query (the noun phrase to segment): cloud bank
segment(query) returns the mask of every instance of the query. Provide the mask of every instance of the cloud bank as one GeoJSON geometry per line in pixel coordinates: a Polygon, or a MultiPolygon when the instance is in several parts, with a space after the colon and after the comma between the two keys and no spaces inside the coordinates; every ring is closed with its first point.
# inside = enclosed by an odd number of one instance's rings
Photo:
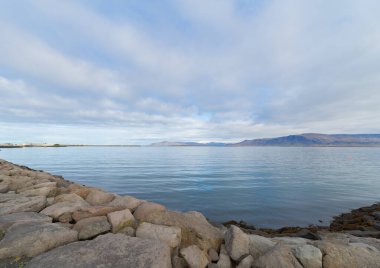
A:
{"type": "Polygon", "coordinates": [[[161,140],[196,141],[233,141],[306,132],[343,133],[380,133],[380,20],[378,13],[380,5],[379,1],[303,1],[299,0],[277,1],[213,1],[120,1],[112,4],[101,1],[40,1],[3,2],[0,11],[0,142],[52,142],[108,144],[144,144],[161,140]]]}

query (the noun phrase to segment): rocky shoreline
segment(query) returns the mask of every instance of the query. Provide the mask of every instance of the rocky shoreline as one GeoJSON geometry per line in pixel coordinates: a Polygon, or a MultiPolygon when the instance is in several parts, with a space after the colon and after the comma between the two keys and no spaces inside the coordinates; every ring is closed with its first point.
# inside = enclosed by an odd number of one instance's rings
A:
{"type": "Polygon", "coordinates": [[[380,267],[380,235],[380,203],[337,216],[329,227],[311,226],[307,228],[288,227],[277,230],[257,229],[242,222],[229,222],[224,225],[213,225],[199,212],[180,212],[167,210],[163,205],[142,200],[129,196],[120,196],[96,188],[80,185],[42,171],[37,171],[2,160],[0,162],[0,267],[192,267],[272,267],[338,268],[343,267],[380,267]]]}

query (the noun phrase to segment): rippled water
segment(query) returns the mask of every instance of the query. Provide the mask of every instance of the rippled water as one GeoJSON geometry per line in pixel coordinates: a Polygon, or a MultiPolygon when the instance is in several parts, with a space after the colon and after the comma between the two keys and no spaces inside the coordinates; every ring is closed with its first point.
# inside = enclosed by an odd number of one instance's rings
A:
{"type": "Polygon", "coordinates": [[[126,194],[161,203],[174,210],[196,210],[201,212],[212,221],[243,220],[258,227],[279,227],[289,225],[321,224],[317,220],[322,220],[324,224],[328,224],[332,216],[356,207],[367,205],[380,201],[380,148],[334,148],[236,147],[232,148],[224,147],[68,147],[66,148],[43,148],[1,149],[0,158],[36,169],[42,169],[86,185],[99,187],[122,195],[126,194]]]}

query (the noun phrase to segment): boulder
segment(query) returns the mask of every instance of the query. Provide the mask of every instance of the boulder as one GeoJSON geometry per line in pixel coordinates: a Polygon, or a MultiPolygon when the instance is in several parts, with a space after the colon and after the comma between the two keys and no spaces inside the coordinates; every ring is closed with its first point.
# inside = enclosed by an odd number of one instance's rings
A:
{"type": "Polygon", "coordinates": [[[156,203],[150,202],[143,202],[137,207],[134,213],[134,216],[137,220],[144,221],[149,218],[152,213],[157,212],[161,212],[166,211],[166,208],[162,205],[156,203]]]}
{"type": "Polygon", "coordinates": [[[138,227],[136,231],[136,237],[138,237],[148,239],[154,239],[159,240],[167,244],[170,248],[175,248],[180,245],[181,241],[181,230],[179,227],[169,226],[158,225],[145,222],[142,222],[138,227]]]}
{"type": "Polygon", "coordinates": [[[135,219],[134,217],[128,209],[112,212],[107,214],[108,221],[109,221],[112,227],[112,232],[115,233],[128,226],[133,226],[135,223],[135,219]]]}
{"type": "Polygon", "coordinates": [[[58,221],[61,223],[70,223],[72,220],[72,213],[68,212],[66,212],[64,213],[58,217],[58,221]]]}
{"type": "Polygon", "coordinates": [[[31,178],[26,176],[16,175],[12,175],[14,176],[9,177],[9,179],[4,181],[9,185],[9,191],[15,191],[19,189],[33,185],[34,179],[31,178]]]}
{"type": "Polygon", "coordinates": [[[10,185],[1,183],[0,186],[0,193],[7,193],[9,190],[9,186],[10,185]]]}
{"type": "Polygon", "coordinates": [[[225,234],[225,244],[228,254],[233,260],[238,261],[245,257],[249,254],[249,239],[248,235],[244,233],[241,229],[233,225],[231,225],[225,234]]]}
{"type": "Polygon", "coordinates": [[[71,213],[89,206],[86,202],[71,202],[65,201],[63,202],[59,202],[52,205],[43,209],[40,213],[47,215],[57,220],[62,214],[67,213],[71,213]]]}
{"type": "Polygon", "coordinates": [[[257,259],[255,259],[253,266],[257,268],[303,268],[303,267],[294,256],[292,253],[291,248],[287,246],[280,243],[268,251],[263,255],[257,259]]]}
{"type": "Polygon", "coordinates": [[[91,188],[83,186],[74,183],[72,184],[71,184],[67,187],[70,193],[76,194],[77,195],[84,199],[87,197],[91,190],[91,188]]]}
{"type": "MultiPolygon", "coordinates": [[[[294,248],[308,244],[311,241],[309,240],[304,238],[298,237],[274,237],[276,238],[271,238],[270,240],[276,243],[280,242],[292,248],[294,248]]],[[[270,242],[267,243],[270,244],[270,242]]]]}
{"type": "Polygon", "coordinates": [[[172,268],[188,268],[188,266],[186,260],[183,258],[175,255],[174,257],[173,255],[172,262],[172,268]]]}
{"type": "MultiPolygon", "coordinates": [[[[192,245],[196,245],[206,252],[209,248],[213,248],[218,251],[223,239],[223,235],[221,231],[217,228],[211,225],[207,220],[201,213],[195,212],[188,212],[184,213],[164,210],[162,211],[159,210],[151,213],[147,213],[144,217],[139,217],[139,220],[155,224],[170,226],[176,226],[181,228],[182,239],[181,240],[181,247],[186,247],[192,245]]],[[[134,214],[135,216],[141,206],[143,206],[147,203],[144,203],[138,207],[134,214]]],[[[141,216],[141,213],[136,215],[141,216]]]]}
{"type": "Polygon", "coordinates": [[[241,260],[239,264],[235,267],[238,268],[251,268],[253,264],[254,260],[252,256],[250,255],[248,255],[248,256],[241,260]]]}
{"type": "Polygon", "coordinates": [[[220,268],[231,268],[232,266],[231,260],[229,256],[228,255],[227,251],[224,244],[222,244],[220,248],[219,261],[217,263],[217,267],[220,268]]]}
{"type": "Polygon", "coordinates": [[[84,241],[72,243],[52,250],[42,254],[34,258],[29,262],[28,267],[32,268],[47,267],[64,267],[79,268],[108,267],[119,268],[126,267],[143,268],[147,267],[156,268],[167,268],[171,267],[170,247],[159,241],[153,240],[145,240],[138,238],[126,236],[122,234],[114,234],[110,233],[99,236],[93,240],[84,241]]]}
{"type": "Polygon", "coordinates": [[[42,214],[34,212],[18,212],[20,213],[5,214],[7,215],[0,216],[0,232],[4,232],[11,226],[16,223],[22,223],[43,222],[52,222],[52,218],[42,214]]]}
{"type": "Polygon", "coordinates": [[[79,221],[73,226],[73,230],[75,230],[78,232],[78,236],[79,240],[83,240],[92,238],[98,235],[103,234],[109,231],[110,231],[111,227],[108,221],[106,216],[100,216],[96,217],[86,218],[79,221]]]}
{"type": "Polygon", "coordinates": [[[11,213],[22,212],[38,212],[45,207],[46,201],[46,197],[42,196],[34,196],[28,197],[16,194],[12,194],[6,193],[8,194],[1,194],[0,197],[0,215],[3,215],[11,213]]]}
{"type": "Polygon", "coordinates": [[[188,247],[180,249],[180,253],[186,261],[190,268],[203,268],[207,266],[209,262],[209,261],[206,254],[195,245],[193,245],[188,247]]]}
{"type": "Polygon", "coordinates": [[[68,194],[62,194],[58,195],[54,198],[54,202],[53,203],[65,202],[78,203],[82,203],[88,205],[89,205],[82,197],[74,193],[70,193],[68,194]]]}
{"type": "Polygon", "coordinates": [[[52,186],[48,186],[46,187],[37,188],[33,189],[29,189],[21,192],[20,193],[27,196],[40,196],[51,197],[56,195],[57,189],[57,188],[52,186]]]}
{"type": "Polygon", "coordinates": [[[115,195],[111,193],[109,193],[96,189],[92,189],[87,196],[86,199],[87,202],[92,205],[100,205],[111,202],[115,197],[115,195]]]}
{"type": "Polygon", "coordinates": [[[0,259],[4,258],[19,257],[25,256],[28,257],[32,257],[54,248],[77,240],[77,232],[66,228],[56,224],[44,222],[29,222],[25,223],[21,223],[13,224],[6,232],[4,237],[0,242],[0,259]]]}
{"type": "Polygon", "coordinates": [[[57,183],[55,182],[46,182],[42,183],[36,184],[26,187],[16,190],[18,191],[15,192],[20,193],[28,190],[39,189],[37,188],[52,187],[57,187],[57,183]]]}
{"type": "Polygon", "coordinates": [[[120,210],[122,209],[118,207],[106,206],[92,206],[90,207],[86,207],[77,211],[74,212],[72,216],[72,218],[76,221],[86,218],[98,216],[106,216],[108,213],[120,210]]]}
{"type": "Polygon", "coordinates": [[[133,211],[140,205],[144,202],[146,202],[146,201],[135,198],[131,196],[117,196],[116,198],[106,205],[109,205],[107,206],[117,207],[125,209],[130,209],[128,210],[133,211]]]}
{"type": "Polygon", "coordinates": [[[259,256],[263,255],[271,249],[277,244],[268,238],[256,235],[249,235],[249,251],[250,255],[252,255],[254,259],[258,258],[259,256]]]}
{"type": "Polygon", "coordinates": [[[328,241],[317,241],[316,246],[322,251],[323,257],[323,267],[326,268],[338,267],[345,268],[373,267],[379,267],[380,259],[380,255],[379,251],[375,248],[371,246],[361,243],[352,243],[348,244],[338,243],[332,243],[328,241]]]}
{"type": "Polygon", "coordinates": [[[219,256],[217,251],[215,249],[211,248],[208,251],[208,253],[209,257],[212,262],[217,262],[219,260],[219,256]]]}
{"type": "Polygon", "coordinates": [[[136,237],[136,230],[132,227],[129,226],[125,227],[118,231],[118,233],[124,234],[128,236],[135,237],[136,237]]]}
{"type": "Polygon", "coordinates": [[[322,252],[317,248],[311,245],[301,245],[303,246],[296,247],[293,251],[294,255],[300,262],[303,266],[305,268],[322,268],[322,252]]]}

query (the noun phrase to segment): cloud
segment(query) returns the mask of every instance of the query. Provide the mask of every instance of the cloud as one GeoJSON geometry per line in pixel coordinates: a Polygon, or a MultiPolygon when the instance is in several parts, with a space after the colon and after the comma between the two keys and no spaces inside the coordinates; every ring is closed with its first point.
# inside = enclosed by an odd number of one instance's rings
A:
{"type": "MultiPolygon", "coordinates": [[[[124,143],[163,140],[236,140],[304,132],[350,133],[361,132],[379,132],[380,114],[378,107],[380,100],[379,82],[380,42],[379,18],[376,12],[380,6],[377,1],[338,1],[334,2],[276,1],[168,1],[157,4],[138,2],[104,4],[94,1],[43,1],[28,1],[22,6],[6,4],[0,14],[0,34],[5,41],[0,43],[0,94],[4,104],[0,109],[0,122],[19,128],[27,127],[28,121],[50,126],[60,131],[50,137],[64,136],[74,126],[84,131],[92,129],[102,132],[101,128],[107,126],[107,136],[121,138],[127,131],[129,139],[124,143]]],[[[105,135],[98,135],[94,142],[103,144],[105,135]]],[[[7,135],[1,135],[0,140],[7,141],[7,135]]]]}

